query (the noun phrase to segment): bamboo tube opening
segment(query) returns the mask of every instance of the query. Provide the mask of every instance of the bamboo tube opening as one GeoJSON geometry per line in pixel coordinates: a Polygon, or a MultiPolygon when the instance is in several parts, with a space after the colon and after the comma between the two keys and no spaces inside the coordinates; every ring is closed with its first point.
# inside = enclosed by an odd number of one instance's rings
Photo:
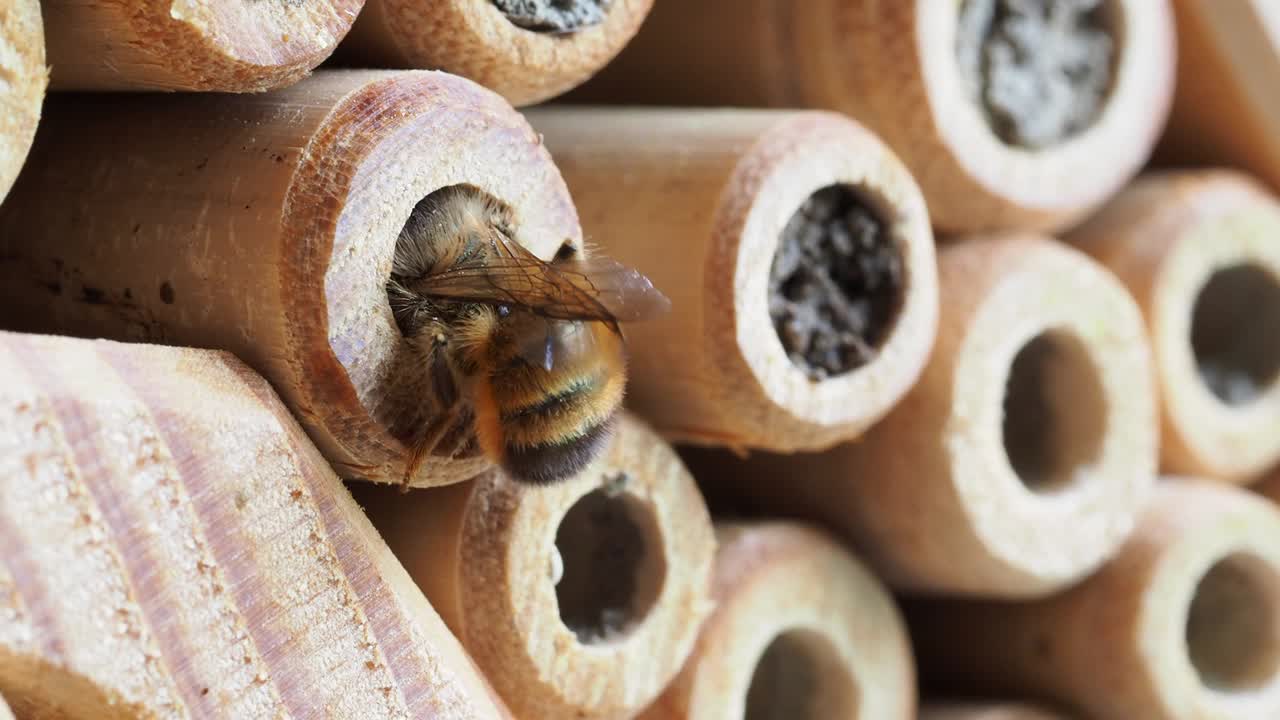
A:
{"type": "Polygon", "coordinates": [[[529,31],[560,34],[576,32],[584,28],[600,24],[604,19],[611,0],[490,0],[512,24],[529,31]]]}
{"type": "Polygon", "coordinates": [[[1188,656],[1203,684],[1213,690],[1223,692],[1247,692],[1271,684],[1280,669],[1280,577],[1274,568],[1261,558],[1245,553],[1234,553],[1216,562],[1197,584],[1191,601],[1186,624],[1186,640],[1188,656]]]}
{"type": "Polygon", "coordinates": [[[1018,350],[1010,367],[1004,398],[1003,443],[1012,469],[1025,486],[1035,492],[1061,490],[1086,474],[1100,459],[1108,422],[1106,394],[1087,346],[1068,330],[1050,330],[1036,336],[1018,350]]]}
{"type": "Polygon", "coordinates": [[[782,633],[769,644],[757,663],[747,691],[744,720],[823,720],[829,718],[855,720],[860,717],[856,679],[837,649],[823,633],[805,629],[792,629],[782,633]]]}
{"type": "Polygon", "coordinates": [[[618,474],[616,484],[594,490],[576,501],[562,519],[554,541],[563,572],[556,583],[556,595],[562,621],[585,644],[611,641],[627,635],[646,617],[658,598],[667,573],[667,564],[662,549],[661,531],[652,508],[625,492],[626,474],[618,474]]]}
{"type": "Polygon", "coordinates": [[[1280,326],[1280,282],[1270,269],[1254,263],[1236,263],[1215,271],[1195,299],[1192,313],[1190,341],[1199,373],[1204,383],[1219,400],[1230,406],[1248,405],[1270,390],[1280,374],[1280,333],[1269,331],[1280,326]]]}

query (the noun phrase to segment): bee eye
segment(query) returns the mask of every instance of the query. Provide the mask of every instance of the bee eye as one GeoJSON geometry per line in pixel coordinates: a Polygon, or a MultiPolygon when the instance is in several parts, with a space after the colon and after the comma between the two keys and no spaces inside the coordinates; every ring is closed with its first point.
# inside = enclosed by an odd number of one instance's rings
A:
{"type": "Polygon", "coordinates": [[[510,308],[506,305],[497,305],[497,313],[500,318],[506,318],[510,313],[510,308]]]}

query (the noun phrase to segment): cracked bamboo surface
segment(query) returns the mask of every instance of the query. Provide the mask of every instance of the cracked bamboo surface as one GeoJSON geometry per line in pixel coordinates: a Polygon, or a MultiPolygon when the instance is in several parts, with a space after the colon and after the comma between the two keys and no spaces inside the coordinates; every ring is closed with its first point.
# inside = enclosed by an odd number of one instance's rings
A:
{"type": "Polygon", "coordinates": [[[46,61],[45,35],[39,0],[10,0],[0,18],[0,75],[4,81],[0,88],[0,202],[4,199],[21,171],[27,158],[41,117],[43,103],[49,80],[49,71],[46,61]]]}

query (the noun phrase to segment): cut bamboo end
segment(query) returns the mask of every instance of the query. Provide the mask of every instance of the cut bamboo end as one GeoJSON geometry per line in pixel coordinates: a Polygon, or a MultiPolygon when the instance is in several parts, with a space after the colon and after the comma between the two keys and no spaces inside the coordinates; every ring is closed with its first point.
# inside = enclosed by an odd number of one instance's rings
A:
{"type": "Polygon", "coordinates": [[[913,591],[1021,597],[1049,594],[1093,572],[1128,536],[1157,472],[1158,419],[1150,358],[1139,308],[1117,279],[1083,254],[1037,235],[971,237],[938,253],[942,306],[938,342],[919,382],[889,414],[858,440],[819,454],[760,455],[739,461],[724,454],[685,454],[696,474],[714,495],[745,500],[751,508],[816,519],[841,532],[894,588],[913,591]]]}
{"type": "Polygon", "coordinates": [[[518,717],[627,718],[654,699],[670,681],[692,649],[699,628],[711,609],[711,575],[715,544],[710,518],[697,488],[673,451],[643,424],[624,414],[609,450],[581,474],[559,485],[537,488],[516,484],[498,474],[469,483],[403,495],[389,488],[361,487],[358,497],[389,544],[518,717]]]}
{"type": "Polygon", "coordinates": [[[0,698],[0,720],[14,720],[14,716],[2,696],[0,698]]]}
{"type": "Polygon", "coordinates": [[[951,703],[936,703],[926,704],[921,710],[918,720],[1069,720],[1069,716],[1058,714],[1037,706],[1013,702],[994,702],[986,703],[970,701],[951,703]]]}
{"type": "Polygon", "coordinates": [[[41,7],[39,0],[12,0],[0,18],[0,69],[5,82],[0,90],[0,201],[4,200],[26,162],[41,116],[43,103],[49,81],[41,7]]]}
{"type": "Polygon", "coordinates": [[[938,297],[933,237],[922,196],[907,170],[877,138],[853,122],[832,113],[755,110],[690,111],[661,109],[539,108],[525,113],[556,159],[580,213],[586,236],[607,254],[644,272],[673,301],[673,311],[661,318],[627,327],[629,358],[628,404],[668,439],[683,443],[765,448],[781,451],[824,448],[856,436],[886,413],[916,380],[935,339],[938,297]]]}
{"type": "Polygon", "coordinates": [[[295,84],[328,58],[349,30],[365,0],[334,0],[209,3],[192,0],[154,0],[143,3],[124,3],[111,0],[43,0],[43,9],[54,90],[259,92],[295,84]]]}
{"type": "Polygon", "coordinates": [[[173,717],[494,718],[504,717],[474,665],[265,381],[228,353],[6,333],[0,337],[0,617],[0,690],[20,717],[173,717]]]}
{"type": "Polygon", "coordinates": [[[492,0],[369,0],[338,52],[342,60],[378,67],[439,69],[468,78],[494,90],[516,106],[532,105],[555,97],[581,84],[613,59],[633,37],[648,15],[654,0],[585,0],[547,3],[505,2],[512,9],[533,6],[554,17],[550,22],[503,11],[504,3],[492,0]],[[569,5],[567,12],[555,10],[569,5]]]}
{"type": "Polygon", "coordinates": [[[704,626],[695,651],[665,693],[639,716],[640,720],[713,720],[739,718],[877,718],[907,720],[915,717],[916,689],[914,663],[905,624],[891,595],[864,566],[824,533],[796,523],[773,522],[717,523],[718,549],[715,564],[715,612],[704,626]]]}
{"type": "Polygon", "coordinates": [[[1018,41],[981,18],[984,3],[854,0],[814,2],[797,14],[788,0],[757,3],[749,7],[733,0],[658,4],[636,38],[597,76],[567,97],[573,101],[815,108],[845,112],[882,137],[902,158],[924,190],[933,224],[942,233],[1012,230],[1056,231],[1082,218],[1127,182],[1148,159],[1163,127],[1173,93],[1175,62],[1173,16],[1167,0],[1107,0],[1079,19],[1065,9],[1070,26],[1023,17],[1018,41]],[[1038,71],[1014,64],[986,66],[999,51],[1012,56],[1036,55],[1038,71]],[[1031,88],[1024,97],[1009,88],[1031,88]]]}
{"type": "Polygon", "coordinates": [[[465,79],[429,71],[323,71],[291,87],[265,96],[203,95],[137,97],[123,104],[110,97],[61,97],[50,104],[31,163],[0,212],[0,277],[4,278],[0,316],[11,329],[221,348],[234,352],[271,381],[341,475],[379,482],[402,482],[413,445],[431,429],[455,420],[466,431],[428,457],[410,485],[439,485],[474,477],[489,467],[462,415],[444,415],[426,365],[396,325],[386,292],[397,241],[415,205],[440,189],[466,184],[479,188],[513,208],[520,241],[547,259],[566,241],[582,243],[576,212],[558,170],[522,117],[497,95],[465,79]],[[82,124],[87,115],[96,118],[92,130],[82,124]]]}
{"type": "Polygon", "coordinates": [[[1280,202],[1251,177],[1225,169],[1152,173],[1141,178],[1066,238],[1116,272],[1142,306],[1156,361],[1158,386],[1162,400],[1162,465],[1166,471],[1241,483],[1254,482],[1280,461],[1280,336],[1270,329],[1280,327],[1280,247],[1274,240],[1280,232],[1280,202]]]}
{"type": "Polygon", "coordinates": [[[1168,125],[1157,152],[1157,160],[1162,163],[1222,165],[1238,166],[1266,180],[1273,189],[1280,187],[1280,101],[1274,93],[1274,77],[1280,69],[1280,15],[1273,3],[1262,0],[1245,0],[1223,3],[1174,0],[1178,50],[1178,67],[1176,93],[1168,125]]]}
{"type": "Polygon", "coordinates": [[[1098,573],[1058,596],[1033,603],[967,603],[946,600],[906,605],[927,685],[935,679],[968,692],[1011,692],[1067,704],[1099,719],[1263,718],[1280,716],[1280,514],[1270,502],[1237,488],[1208,481],[1169,478],[1160,482],[1131,539],[1098,573]]]}

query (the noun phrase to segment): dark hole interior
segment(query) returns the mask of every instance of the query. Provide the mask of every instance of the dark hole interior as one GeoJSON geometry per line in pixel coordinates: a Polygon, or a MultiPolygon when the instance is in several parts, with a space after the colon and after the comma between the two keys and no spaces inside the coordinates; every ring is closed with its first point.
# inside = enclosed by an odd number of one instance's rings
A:
{"type": "Polygon", "coordinates": [[[1276,381],[1280,368],[1280,284],[1275,276],[1259,266],[1245,263],[1232,266],[1215,272],[1200,293],[1193,308],[1191,344],[1202,380],[1221,401],[1232,406],[1244,405],[1254,400],[1276,381]]]}
{"type": "Polygon", "coordinates": [[[828,640],[818,633],[807,630],[792,630],[776,637],[766,649],[756,666],[747,694],[745,720],[819,720],[857,718],[857,688],[853,677],[828,640]]]}
{"type": "Polygon", "coordinates": [[[1196,586],[1185,629],[1188,654],[1203,684],[1218,691],[1239,692],[1258,688],[1270,682],[1280,668],[1280,624],[1277,619],[1280,590],[1276,573],[1264,560],[1252,555],[1236,553],[1216,563],[1196,586]]]}
{"type": "Polygon", "coordinates": [[[505,15],[510,22],[518,27],[535,32],[555,34],[566,34],[599,24],[605,19],[612,0],[491,0],[494,6],[505,15]]]}

